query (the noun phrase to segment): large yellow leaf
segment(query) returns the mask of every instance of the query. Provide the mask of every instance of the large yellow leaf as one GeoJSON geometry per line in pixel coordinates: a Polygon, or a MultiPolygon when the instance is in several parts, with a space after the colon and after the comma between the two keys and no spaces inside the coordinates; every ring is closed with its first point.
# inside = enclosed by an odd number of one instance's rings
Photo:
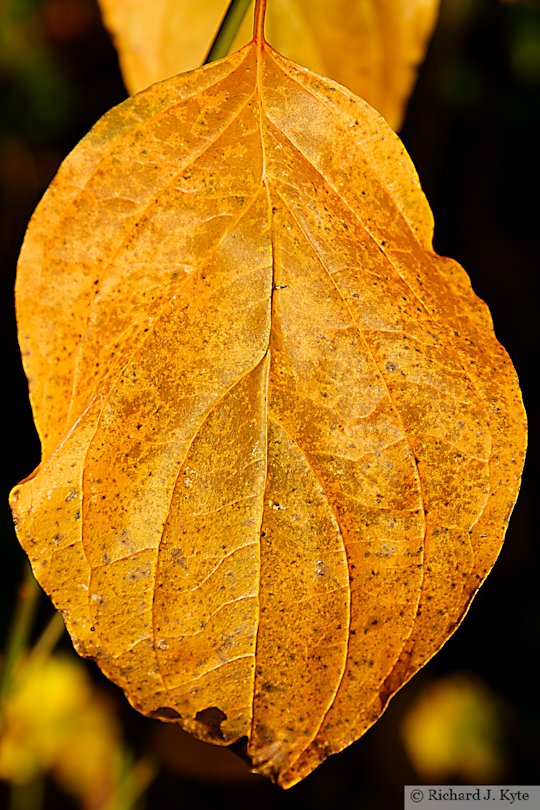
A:
{"type": "Polygon", "coordinates": [[[432,252],[432,217],[412,165],[399,140],[376,112],[346,89],[288,61],[265,43],[259,30],[256,40],[227,59],[154,86],[109,112],[66,160],[32,219],[22,251],[16,291],[20,337],[44,459],[36,472],[13,491],[12,502],[20,536],[38,579],[63,613],[77,650],[97,661],[141,712],[177,722],[203,740],[244,746],[255,768],[288,787],[363,733],[378,717],[392,694],[436,652],[460,622],[475,592],[496,559],[519,485],[525,442],[525,418],[514,370],[461,266],[432,252]]]}
{"type": "MultiPolygon", "coordinates": [[[[269,41],[283,54],[309,68],[340,82],[365,99],[385,116],[392,127],[398,129],[403,118],[405,106],[415,81],[417,67],[422,60],[437,16],[439,0],[340,0],[330,3],[325,0],[275,0],[269,5],[267,32],[269,41]]],[[[230,0],[200,0],[196,3],[182,0],[100,0],[105,22],[113,35],[119,53],[124,79],[130,92],[136,92],[157,81],[199,66],[204,58],[230,0]]],[[[248,14],[235,40],[234,49],[243,46],[251,37],[252,15],[248,14]]]]}

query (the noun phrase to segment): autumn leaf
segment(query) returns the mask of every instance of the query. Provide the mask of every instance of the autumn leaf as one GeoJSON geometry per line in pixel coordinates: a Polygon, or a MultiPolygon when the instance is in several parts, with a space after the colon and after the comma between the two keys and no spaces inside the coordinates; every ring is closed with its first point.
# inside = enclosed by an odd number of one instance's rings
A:
{"type": "MultiPolygon", "coordinates": [[[[270,43],[282,53],[300,64],[340,82],[365,99],[386,117],[391,126],[396,129],[401,125],[407,101],[415,82],[417,66],[421,63],[437,16],[439,0],[343,0],[331,3],[319,0],[273,0],[268,11],[267,36],[270,43]]],[[[187,0],[155,0],[150,4],[142,0],[100,0],[105,22],[112,34],[117,48],[126,85],[132,93],[180,72],[197,68],[203,62],[214,34],[230,0],[199,0],[196,6],[187,0]]],[[[234,42],[235,50],[251,39],[252,16],[247,14],[234,42]]]]}
{"type": "Polygon", "coordinates": [[[518,488],[525,447],[525,418],[515,372],[461,266],[432,252],[432,216],[413,167],[399,139],[375,111],[345,88],[290,62],[263,41],[263,3],[259,3],[255,40],[224,60],[153,86],[107,113],[66,160],[30,222],[16,281],[20,338],[43,455],[41,465],[11,496],[17,531],[39,581],[61,610],[78,652],[93,657],[142,713],[179,723],[202,740],[243,748],[254,769],[289,787],[357,738],[378,718],[392,695],[436,652],[455,629],[498,554],[518,488]]]}

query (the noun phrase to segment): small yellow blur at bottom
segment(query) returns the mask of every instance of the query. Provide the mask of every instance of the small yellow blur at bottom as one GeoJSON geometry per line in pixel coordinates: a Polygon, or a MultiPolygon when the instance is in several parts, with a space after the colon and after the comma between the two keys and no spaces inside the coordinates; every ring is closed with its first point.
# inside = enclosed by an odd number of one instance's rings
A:
{"type": "Polygon", "coordinates": [[[21,664],[18,669],[16,682],[3,704],[0,716],[0,778],[14,785],[23,785],[45,774],[51,774],[64,790],[79,799],[84,807],[92,807],[100,796],[108,795],[117,781],[120,764],[120,733],[118,724],[107,702],[91,683],[85,672],[84,665],[74,658],[62,655],[53,655],[36,666],[21,664]]]}
{"type": "Polygon", "coordinates": [[[502,778],[507,767],[504,754],[504,739],[509,717],[509,710],[497,695],[480,679],[466,673],[458,673],[448,677],[441,678],[427,686],[405,715],[401,728],[403,742],[410,760],[420,777],[428,782],[441,783],[451,779],[460,779],[470,783],[491,783],[502,778]]]}

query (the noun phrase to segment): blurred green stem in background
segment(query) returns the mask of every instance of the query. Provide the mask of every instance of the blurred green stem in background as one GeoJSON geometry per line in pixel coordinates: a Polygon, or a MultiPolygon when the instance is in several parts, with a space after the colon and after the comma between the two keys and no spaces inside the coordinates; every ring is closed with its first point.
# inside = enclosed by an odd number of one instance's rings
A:
{"type": "MultiPolygon", "coordinates": [[[[18,590],[18,596],[11,625],[2,666],[0,685],[0,719],[1,721],[2,703],[11,690],[14,682],[14,675],[20,662],[27,651],[40,597],[41,590],[34,577],[28,561],[25,565],[24,579],[18,590]]],[[[20,785],[13,785],[11,790],[9,810],[41,810],[43,803],[45,782],[42,774],[28,783],[20,785]]],[[[53,617],[32,652],[33,656],[38,649],[41,655],[47,655],[55,645],[63,632],[63,622],[58,614],[53,617]],[[61,628],[58,628],[57,618],[60,618],[61,628]],[[54,633],[49,629],[54,625],[54,633]]]]}
{"type": "Polygon", "coordinates": [[[14,672],[23,654],[27,650],[41,590],[34,577],[29,564],[26,563],[24,579],[18,591],[18,597],[7,641],[0,682],[0,699],[5,698],[12,686],[14,672]]]}
{"type": "Polygon", "coordinates": [[[124,747],[122,751],[121,775],[117,785],[115,786],[114,795],[103,805],[102,810],[134,810],[138,807],[138,803],[157,774],[158,768],[149,757],[141,757],[137,762],[133,762],[133,758],[130,751],[124,747]]]}
{"type": "Polygon", "coordinates": [[[206,64],[224,57],[228,54],[240,26],[248,9],[251,4],[252,0],[231,0],[227,10],[208,52],[203,64],[206,64]]]}
{"type": "Polygon", "coordinates": [[[31,649],[26,660],[26,664],[30,667],[38,665],[50,655],[63,635],[65,628],[64,622],[62,616],[59,612],[55,611],[41,635],[31,649]]]}
{"type": "MultiPolygon", "coordinates": [[[[55,611],[37,640],[32,645],[32,640],[41,591],[27,562],[25,567],[24,578],[18,589],[18,594],[7,642],[0,682],[0,728],[3,722],[3,709],[14,695],[18,687],[22,688],[26,678],[32,678],[44,665],[56,646],[64,631],[64,625],[61,614],[55,611]]],[[[100,806],[100,810],[143,810],[145,805],[144,794],[159,770],[150,757],[144,756],[135,762],[132,753],[124,744],[111,753],[118,760],[115,769],[117,776],[109,794],[100,806]]],[[[24,782],[12,781],[8,809],[13,810],[42,810],[45,802],[47,768],[24,782]]]]}

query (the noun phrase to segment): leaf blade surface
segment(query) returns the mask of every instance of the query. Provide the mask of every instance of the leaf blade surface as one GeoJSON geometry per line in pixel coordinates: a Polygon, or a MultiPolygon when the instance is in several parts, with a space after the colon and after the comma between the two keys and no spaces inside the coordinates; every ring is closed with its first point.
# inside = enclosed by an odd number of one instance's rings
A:
{"type": "Polygon", "coordinates": [[[461,267],[432,253],[432,216],[404,147],[378,114],[344,88],[291,63],[265,44],[253,43],[224,60],[153,87],[107,114],[69,157],[34,216],[22,253],[17,285],[19,326],[32,402],[43,445],[42,466],[15,490],[12,500],[19,536],[45,589],[62,610],[75,644],[123,688],[136,709],[178,722],[204,740],[226,745],[245,738],[255,768],[288,787],[363,733],[378,717],[392,694],[433,655],[455,628],[497,556],[518,487],[525,440],[523,410],[514,370],[494,335],[487,307],[476,298],[461,267]]]}

